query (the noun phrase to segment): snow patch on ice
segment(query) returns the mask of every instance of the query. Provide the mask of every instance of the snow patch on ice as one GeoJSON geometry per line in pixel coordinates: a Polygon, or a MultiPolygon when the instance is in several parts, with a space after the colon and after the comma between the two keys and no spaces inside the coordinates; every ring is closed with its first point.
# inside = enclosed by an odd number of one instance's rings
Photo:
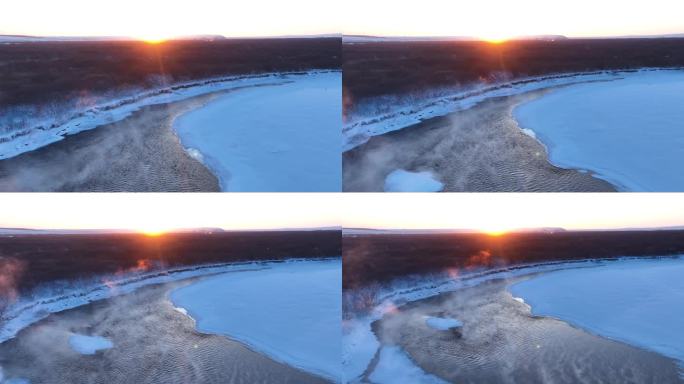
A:
{"type": "Polygon", "coordinates": [[[205,333],[220,334],[242,342],[274,359],[335,381],[340,381],[340,368],[341,346],[340,336],[341,306],[341,260],[335,260],[274,264],[267,269],[226,274],[211,277],[173,291],[169,296],[176,306],[182,306],[196,322],[198,330],[205,333]]]}
{"type": "Polygon", "coordinates": [[[186,151],[191,157],[198,161],[202,163],[204,163],[204,158],[201,152],[198,150],[194,148],[187,148],[186,151]]]}
{"type": "Polygon", "coordinates": [[[532,130],[527,128],[521,128],[522,132],[528,136],[533,138],[536,139],[537,139],[537,137],[536,133],[532,130]]]}
{"type": "Polygon", "coordinates": [[[513,297],[513,301],[514,300],[520,303],[525,304],[525,300],[523,298],[519,297],[513,297]]]}
{"type": "Polygon", "coordinates": [[[428,171],[412,172],[401,169],[399,169],[390,173],[386,178],[384,188],[385,192],[437,192],[443,190],[443,184],[436,179],[432,173],[428,171]]]}
{"type": "Polygon", "coordinates": [[[456,319],[452,318],[444,318],[427,316],[425,321],[427,326],[434,329],[444,331],[449,330],[454,328],[458,328],[463,326],[462,322],[456,319]]]}
{"type": "Polygon", "coordinates": [[[684,107],[684,71],[634,72],[617,81],[579,84],[555,90],[540,98],[523,104],[514,109],[514,115],[525,132],[533,130],[537,139],[547,148],[549,159],[553,164],[564,168],[589,170],[622,190],[633,191],[684,191],[684,175],[679,166],[684,160],[684,107]]]}
{"type": "Polygon", "coordinates": [[[97,336],[90,336],[78,334],[75,334],[69,337],[69,343],[72,349],[77,352],[84,355],[92,355],[101,350],[111,349],[114,345],[109,339],[103,337],[97,336]]]}
{"type": "Polygon", "coordinates": [[[513,295],[523,297],[531,307],[533,314],[561,319],[596,334],[654,351],[684,363],[684,333],[680,331],[684,316],[684,278],[684,258],[667,258],[669,259],[622,260],[597,266],[593,268],[560,270],[539,275],[510,286],[509,290],[513,295]]]}
{"type": "Polygon", "coordinates": [[[340,153],[341,127],[341,72],[322,72],[299,76],[284,77],[278,84],[249,88],[227,93],[218,97],[204,106],[191,111],[176,119],[174,127],[184,146],[192,153],[201,152],[201,159],[219,179],[223,191],[341,191],[341,160],[340,153]]]}
{"type": "Polygon", "coordinates": [[[174,305],[174,310],[175,310],[180,313],[184,315],[188,316],[188,312],[185,308],[179,307],[175,307],[174,305]]]}
{"type": "Polygon", "coordinates": [[[413,363],[409,356],[398,346],[386,346],[381,349],[378,363],[369,378],[373,383],[384,384],[441,384],[447,382],[435,376],[427,373],[413,363]]]}

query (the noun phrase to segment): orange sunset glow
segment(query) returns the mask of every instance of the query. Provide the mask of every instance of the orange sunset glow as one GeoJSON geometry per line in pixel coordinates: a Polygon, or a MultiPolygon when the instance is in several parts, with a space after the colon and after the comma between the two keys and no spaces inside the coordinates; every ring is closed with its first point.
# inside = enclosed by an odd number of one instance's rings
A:
{"type": "Polygon", "coordinates": [[[563,4],[537,0],[502,1],[498,0],[467,1],[446,1],[430,0],[422,1],[419,5],[385,0],[374,1],[348,0],[340,10],[346,34],[357,35],[401,36],[443,36],[472,37],[491,42],[498,43],[515,38],[537,35],[564,35],[570,37],[585,37],[670,34],[684,32],[684,26],[679,15],[684,14],[684,2],[673,0],[657,0],[644,4],[640,2],[620,2],[580,0],[563,4]]]}
{"type": "Polygon", "coordinates": [[[633,227],[663,227],[684,225],[684,199],[678,194],[607,194],[509,193],[505,194],[467,193],[452,194],[433,194],[428,197],[424,194],[344,194],[342,225],[348,228],[478,230],[493,236],[500,236],[513,230],[547,227],[561,227],[567,229],[607,229],[633,227]]]}
{"type": "Polygon", "coordinates": [[[348,193],[340,195],[322,193],[300,194],[277,194],[238,194],[229,196],[217,194],[152,194],[136,195],[134,199],[125,194],[11,194],[4,197],[3,215],[0,219],[0,227],[59,229],[127,229],[154,236],[178,229],[198,228],[255,229],[326,227],[393,229],[414,229],[477,230],[492,236],[499,236],[515,230],[545,227],[560,227],[568,229],[652,228],[684,225],[684,200],[677,194],[442,194],[431,194],[428,199],[424,194],[360,194],[348,193]]]}

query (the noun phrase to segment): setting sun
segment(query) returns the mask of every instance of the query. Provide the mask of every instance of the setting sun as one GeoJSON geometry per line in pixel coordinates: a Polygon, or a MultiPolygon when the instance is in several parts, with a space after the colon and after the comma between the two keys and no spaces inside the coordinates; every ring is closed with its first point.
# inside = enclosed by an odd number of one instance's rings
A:
{"type": "Polygon", "coordinates": [[[506,234],[510,231],[506,230],[485,230],[484,232],[488,235],[494,237],[498,237],[506,234]]]}
{"type": "Polygon", "coordinates": [[[136,35],[132,38],[145,42],[149,44],[159,44],[164,42],[172,38],[171,36],[158,33],[150,32],[152,33],[144,33],[136,35]]]}
{"type": "Polygon", "coordinates": [[[162,235],[168,232],[169,231],[163,230],[148,229],[144,229],[139,231],[146,236],[153,237],[157,237],[162,235]]]}
{"type": "Polygon", "coordinates": [[[489,43],[494,44],[500,44],[505,42],[509,40],[510,38],[511,37],[503,34],[486,34],[481,36],[480,35],[480,39],[489,43]]]}
{"type": "Polygon", "coordinates": [[[141,40],[149,44],[159,44],[164,42],[168,39],[162,38],[143,38],[141,40]]]}

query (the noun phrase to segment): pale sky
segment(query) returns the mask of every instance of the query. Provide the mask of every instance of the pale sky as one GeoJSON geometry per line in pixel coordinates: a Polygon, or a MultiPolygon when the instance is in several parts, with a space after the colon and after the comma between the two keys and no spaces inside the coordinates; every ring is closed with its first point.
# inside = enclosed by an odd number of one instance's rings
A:
{"type": "Polygon", "coordinates": [[[337,33],[342,28],[337,22],[336,2],[317,0],[292,0],[288,1],[266,0],[196,0],[189,1],[167,0],[121,0],[113,1],[91,0],[4,0],[0,8],[0,34],[16,34],[50,36],[122,36],[153,40],[179,36],[206,34],[220,34],[228,37],[245,36],[304,35],[337,33]]]}
{"type": "Polygon", "coordinates": [[[338,205],[333,194],[300,194],[278,193],[229,194],[161,193],[153,194],[85,193],[63,194],[55,193],[25,194],[1,193],[0,198],[0,227],[10,227],[52,229],[129,229],[147,232],[160,232],[181,228],[216,227],[227,229],[256,229],[326,227],[338,225],[338,205]]]}
{"type": "Polygon", "coordinates": [[[16,34],[62,36],[124,36],[153,40],[179,36],[203,34],[219,34],[227,36],[257,36],[322,34],[337,33],[400,36],[470,36],[494,40],[519,36],[545,34],[560,34],[572,37],[684,33],[684,0],[625,1],[611,0],[579,0],[569,1],[535,0],[429,0],[413,1],[381,0],[196,0],[190,1],[168,0],[120,0],[116,1],[78,0],[4,0],[0,14],[0,34],[16,34]]]}
{"type": "Polygon", "coordinates": [[[321,193],[176,194],[172,193],[150,194],[53,194],[15,194],[5,193],[0,195],[0,227],[50,228],[55,229],[130,229],[148,232],[159,232],[178,228],[217,227],[228,229],[257,229],[343,226],[348,227],[411,229],[477,229],[489,232],[497,232],[523,228],[548,227],[562,227],[570,229],[595,229],[634,227],[655,227],[684,225],[684,194],[625,193],[593,194],[552,194],[530,193],[517,194],[449,193],[442,194],[352,193],[337,194],[321,193]]]}
{"type": "Polygon", "coordinates": [[[558,193],[500,193],[496,194],[470,193],[416,194],[345,194],[342,226],[347,227],[402,229],[477,229],[489,232],[502,232],[514,229],[548,227],[563,227],[569,229],[601,229],[631,227],[655,227],[684,225],[684,194],[624,193],[611,193],[601,194],[579,193],[562,194],[558,193]]]}
{"type": "Polygon", "coordinates": [[[469,36],[492,40],[523,36],[546,34],[564,35],[572,37],[684,33],[684,1],[678,0],[627,1],[621,0],[582,0],[564,1],[542,0],[456,0],[452,1],[438,0],[404,1],[376,0],[343,0],[344,34],[357,34],[403,36],[469,36]]]}

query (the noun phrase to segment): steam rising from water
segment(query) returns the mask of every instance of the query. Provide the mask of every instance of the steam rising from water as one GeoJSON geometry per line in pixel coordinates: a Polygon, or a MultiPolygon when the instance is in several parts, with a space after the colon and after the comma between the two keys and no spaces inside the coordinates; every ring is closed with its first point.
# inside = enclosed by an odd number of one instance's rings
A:
{"type": "Polygon", "coordinates": [[[25,269],[25,262],[14,258],[4,258],[0,256],[0,316],[4,313],[5,309],[18,298],[18,292],[17,285],[23,274],[25,269]]]}

